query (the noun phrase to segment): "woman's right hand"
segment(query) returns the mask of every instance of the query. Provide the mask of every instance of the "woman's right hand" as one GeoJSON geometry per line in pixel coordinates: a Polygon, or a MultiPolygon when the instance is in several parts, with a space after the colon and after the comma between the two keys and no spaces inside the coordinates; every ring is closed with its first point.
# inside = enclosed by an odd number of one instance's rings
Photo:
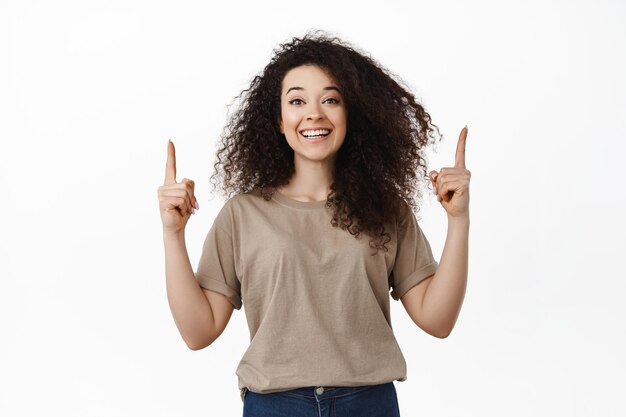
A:
{"type": "Polygon", "coordinates": [[[161,219],[163,224],[163,232],[175,234],[183,230],[191,214],[195,214],[194,206],[197,210],[200,208],[194,195],[194,181],[185,178],[179,183],[176,182],[176,171],[175,150],[173,142],[168,141],[168,151],[166,165],[165,181],[163,185],[158,187],[158,196],[161,219]]]}

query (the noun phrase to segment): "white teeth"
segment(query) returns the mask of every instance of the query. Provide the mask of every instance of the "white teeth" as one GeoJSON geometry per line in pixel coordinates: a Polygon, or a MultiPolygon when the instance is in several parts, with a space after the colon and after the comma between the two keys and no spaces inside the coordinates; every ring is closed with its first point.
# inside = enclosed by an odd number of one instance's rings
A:
{"type": "Polygon", "coordinates": [[[302,132],[303,136],[307,137],[325,135],[331,132],[330,131],[330,130],[321,129],[319,130],[309,130],[302,132]]]}

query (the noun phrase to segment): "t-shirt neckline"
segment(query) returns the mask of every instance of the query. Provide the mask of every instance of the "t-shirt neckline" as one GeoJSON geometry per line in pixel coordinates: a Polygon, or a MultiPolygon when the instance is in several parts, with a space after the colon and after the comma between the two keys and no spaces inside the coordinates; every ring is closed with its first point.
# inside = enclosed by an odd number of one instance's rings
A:
{"type": "Polygon", "coordinates": [[[274,190],[272,197],[273,199],[282,204],[293,208],[304,209],[317,209],[325,207],[327,200],[307,202],[296,200],[289,197],[281,193],[277,190],[274,190]]]}

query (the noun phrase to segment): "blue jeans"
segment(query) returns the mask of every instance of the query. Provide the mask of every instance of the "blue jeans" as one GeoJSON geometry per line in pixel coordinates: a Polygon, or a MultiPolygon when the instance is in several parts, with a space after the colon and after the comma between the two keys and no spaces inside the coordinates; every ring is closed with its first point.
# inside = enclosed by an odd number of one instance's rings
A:
{"type": "Polygon", "coordinates": [[[352,387],[313,387],[299,388],[287,391],[261,394],[242,388],[243,412],[243,417],[400,417],[398,401],[394,381],[382,384],[352,387]]]}

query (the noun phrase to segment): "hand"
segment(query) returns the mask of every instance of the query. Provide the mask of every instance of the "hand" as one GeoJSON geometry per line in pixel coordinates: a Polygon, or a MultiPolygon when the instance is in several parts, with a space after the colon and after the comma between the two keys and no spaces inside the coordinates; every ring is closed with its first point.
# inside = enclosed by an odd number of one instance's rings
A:
{"type": "Polygon", "coordinates": [[[194,195],[194,181],[185,178],[179,183],[176,182],[176,171],[175,150],[173,142],[168,141],[168,152],[166,166],[165,180],[163,185],[158,187],[159,205],[161,218],[163,225],[164,232],[169,233],[177,233],[184,229],[191,214],[195,214],[194,206],[197,210],[200,208],[194,195]]]}
{"type": "Polygon", "coordinates": [[[465,151],[467,134],[468,130],[466,125],[461,131],[457,145],[456,152],[455,163],[454,167],[444,167],[438,172],[433,170],[429,174],[434,190],[435,194],[447,213],[449,217],[469,217],[469,185],[471,174],[465,167],[465,151]]]}

